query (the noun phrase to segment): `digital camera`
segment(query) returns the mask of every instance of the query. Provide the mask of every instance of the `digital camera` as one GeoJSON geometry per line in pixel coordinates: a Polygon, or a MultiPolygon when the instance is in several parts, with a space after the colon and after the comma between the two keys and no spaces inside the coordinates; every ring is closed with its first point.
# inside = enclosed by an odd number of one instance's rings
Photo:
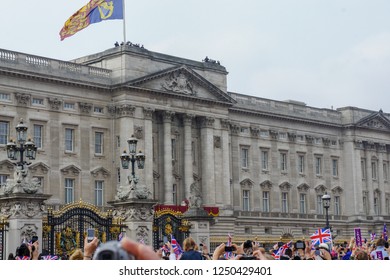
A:
{"type": "Polygon", "coordinates": [[[118,241],[109,241],[101,244],[97,249],[93,257],[94,260],[135,260],[134,256],[130,254],[122,248],[120,242],[118,241]]]}

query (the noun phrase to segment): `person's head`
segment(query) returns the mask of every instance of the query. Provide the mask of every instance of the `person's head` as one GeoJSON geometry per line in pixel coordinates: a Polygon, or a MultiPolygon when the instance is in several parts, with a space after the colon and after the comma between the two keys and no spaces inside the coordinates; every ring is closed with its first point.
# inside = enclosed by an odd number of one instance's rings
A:
{"type": "Polygon", "coordinates": [[[14,260],[15,258],[13,254],[14,253],[10,253],[8,256],[8,260],[14,260]]]}
{"type": "Polygon", "coordinates": [[[284,253],[284,254],[290,258],[291,259],[292,258],[292,254],[293,254],[291,249],[289,248],[287,248],[284,253]]]}
{"type": "Polygon", "coordinates": [[[15,254],[19,257],[21,257],[25,256],[30,257],[30,251],[26,243],[24,243],[20,245],[17,251],[17,254],[15,254]]]}
{"type": "Polygon", "coordinates": [[[253,253],[253,244],[251,240],[248,240],[244,242],[243,245],[243,249],[246,255],[247,254],[249,255],[253,253]]]}
{"type": "Polygon", "coordinates": [[[382,238],[379,238],[376,243],[376,245],[377,247],[382,246],[382,247],[385,246],[386,241],[382,238]]]}
{"type": "Polygon", "coordinates": [[[329,248],[328,244],[324,243],[322,243],[317,247],[320,249],[324,249],[328,251],[329,253],[329,248]]]}
{"type": "Polygon", "coordinates": [[[357,252],[356,250],[355,256],[355,260],[369,260],[370,258],[368,254],[366,254],[368,253],[362,250],[358,250],[357,252]]]}
{"type": "Polygon", "coordinates": [[[76,249],[73,253],[69,258],[69,260],[82,260],[84,259],[84,255],[81,249],[76,249]]]}
{"type": "Polygon", "coordinates": [[[196,245],[196,244],[193,238],[191,237],[186,238],[183,242],[183,250],[185,251],[194,250],[196,245]]]}

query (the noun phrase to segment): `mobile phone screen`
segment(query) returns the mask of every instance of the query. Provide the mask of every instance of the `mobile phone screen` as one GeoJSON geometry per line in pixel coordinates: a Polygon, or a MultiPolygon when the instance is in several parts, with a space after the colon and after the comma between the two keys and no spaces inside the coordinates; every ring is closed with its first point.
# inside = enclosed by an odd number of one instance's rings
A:
{"type": "Polygon", "coordinates": [[[87,238],[88,242],[92,241],[95,235],[95,233],[94,229],[87,229],[87,238]]]}

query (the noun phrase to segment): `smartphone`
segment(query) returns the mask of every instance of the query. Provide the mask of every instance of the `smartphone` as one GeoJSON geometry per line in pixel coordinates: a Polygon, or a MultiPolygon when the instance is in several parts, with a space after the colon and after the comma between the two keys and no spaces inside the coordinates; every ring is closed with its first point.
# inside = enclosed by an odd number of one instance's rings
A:
{"type": "Polygon", "coordinates": [[[31,242],[32,244],[36,242],[38,240],[38,236],[32,236],[31,242]]]}
{"type": "Polygon", "coordinates": [[[234,251],[234,247],[232,246],[225,246],[225,252],[233,252],[234,251]]]}
{"type": "Polygon", "coordinates": [[[87,228],[87,241],[90,242],[94,239],[95,235],[95,230],[93,228],[89,228],[88,230],[87,228]]]}
{"type": "Polygon", "coordinates": [[[295,248],[298,249],[305,249],[305,243],[301,241],[297,241],[295,245],[295,248]]]}

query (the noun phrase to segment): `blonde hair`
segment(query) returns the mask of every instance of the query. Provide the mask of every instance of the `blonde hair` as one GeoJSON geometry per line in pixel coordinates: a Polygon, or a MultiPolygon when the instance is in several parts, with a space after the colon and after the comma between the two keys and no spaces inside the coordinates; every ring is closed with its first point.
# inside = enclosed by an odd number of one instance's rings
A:
{"type": "Polygon", "coordinates": [[[76,249],[73,253],[69,258],[69,260],[83,260],[84,256],[82,250],[80,249],[76,249]]]}
{"type": "Polygon", "coordinates": [[[183,241],[183,247],[184,251],[188,251],[192,249],[195,249],[196,244],[193,238],[189,237],[187,238],[183,241]]]}

